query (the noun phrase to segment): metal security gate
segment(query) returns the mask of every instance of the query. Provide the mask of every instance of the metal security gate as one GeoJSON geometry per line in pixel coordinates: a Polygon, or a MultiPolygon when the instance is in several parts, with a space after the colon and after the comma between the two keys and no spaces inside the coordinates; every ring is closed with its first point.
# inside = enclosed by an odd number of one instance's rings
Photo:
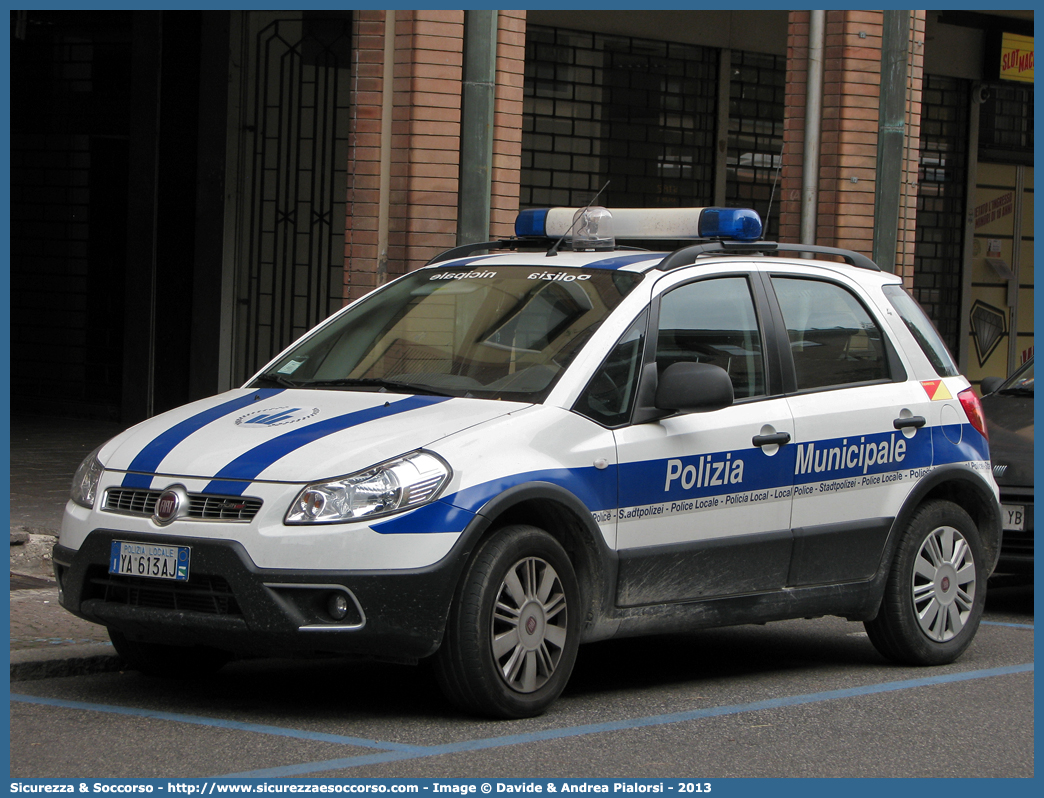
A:
{"type": "Polygon", "coordinates": [[[959,342],[965,206],[968,160],[968,133],[967,129],[969,85],[966,80],[929,75],[924,76],[922,103],[914,278],[914,294],[936,325],[952,352],[958,352],[959,342]]]}
{"type": "Polygon", "coordinates": [[[598,202],[619,207],[662,207],[712,204],[716,113],[717,53],[711,48],[529,25],[527,29],[520,197],[521,206],[584,205],[609,179],[610,183],[598,202]]]}
{"type": "Polygon", "coordinates": [[[778,240],[781,193],[779,189],[782,160],[786,71],[786,58],[779,56],[734,50],[730,54],[731,64],[725,201],[727,206],[752,208],[760,214],[765,225],[765,239],[778,240]]]}
{"type": "Polygon", "coordinates": [[[240,384],[275,354],[342,305],[352,23],[350,12],[250,12],[241,17],[240,41],[243,56],[238,95],[241,108],[231,108],[230,118],[239,121],[238,183],[239,191],[236,231],[234,339],[231,364],[232,384],[240,384]]]}

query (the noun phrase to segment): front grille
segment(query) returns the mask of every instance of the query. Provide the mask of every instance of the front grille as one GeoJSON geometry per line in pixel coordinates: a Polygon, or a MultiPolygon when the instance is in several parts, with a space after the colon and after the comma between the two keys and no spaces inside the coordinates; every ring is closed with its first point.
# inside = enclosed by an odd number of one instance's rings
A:
{"type": "Polygon", "coordinates": [[[207,520],[236,521],[249,521],[253,519],[262,505],[261,499],[246,499],[239,497],[227,497],[198,494],[190,494],[189,517],[207,520]]]}
{"type": "MultiPolygon", "coordinates": [[[[198,520],[241,522],[249,522],[255,517],[262,505],[262,500],[254,498],[246,498],[234,496],[218,496],[207,494],[189,494],[189,508],[187,517],[198,520]]],[[[121,488],[110,488],[105,493],[102,509],[109,512],[139,516],[151,516],[155,511],[156,504],[162,491],[121,488]]]]}
{"type": "Polygon", "coordinates": [[[118,489],[110,489],[106,491],[103,510],[125,514],[149,516],[154,513],[156,503],[161,492],[153,491],[118,489]]]}
{"type": "Polygon", "coordinates": [[[138,607],[183,611],[188,611],[227,616],[240,616],[241,612],[230,586],[226,580],[221,577],[202,574],[192,574],[187,582],[169,582],[111,575],[101,565],[90,568],[84,591],[83,600],[97,599],[107,603],[138,607]]]}

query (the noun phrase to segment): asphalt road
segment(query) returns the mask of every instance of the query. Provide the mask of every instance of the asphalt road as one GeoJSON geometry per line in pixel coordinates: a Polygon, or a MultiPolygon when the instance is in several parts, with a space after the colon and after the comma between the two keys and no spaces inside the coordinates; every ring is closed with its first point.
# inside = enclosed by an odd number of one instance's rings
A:
{"type": "Polygon", "coordinates": [[[203,682],[156,681],[132,672],[12,683],[9,774],[15,778],[397,777],[402,778],[640,777],[694,779],[749,777],[1033,777],[1033,588],[1028,584],[991,589],[983,625],[969,651],[954,665],[925,669],[890,666],[875,652],[859,625],[831,618],[603,643],[583,647],[567,693],[541,718],[510,722],[481,721],[458,714],[444,702],[428,668],[338,662],[256,661],[235,663],[203,682]]]}

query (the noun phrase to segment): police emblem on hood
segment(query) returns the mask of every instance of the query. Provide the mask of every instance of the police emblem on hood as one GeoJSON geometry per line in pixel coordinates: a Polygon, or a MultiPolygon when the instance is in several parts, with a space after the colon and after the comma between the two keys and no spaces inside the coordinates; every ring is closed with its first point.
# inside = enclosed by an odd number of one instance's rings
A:
{"type": "Polygon", "coordinates": [[[306,408],[283,406],[267,408],[240,416],[234,422],[236,426],[253,427],[259,426],[268,427],[282,426],[297,423],[316,416],[320,411],[318,407],[306,408]]]}

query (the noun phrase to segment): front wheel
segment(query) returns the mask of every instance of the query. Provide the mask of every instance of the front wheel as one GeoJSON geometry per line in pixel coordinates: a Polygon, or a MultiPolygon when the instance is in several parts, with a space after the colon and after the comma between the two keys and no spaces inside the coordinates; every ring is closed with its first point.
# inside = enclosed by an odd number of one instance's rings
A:
{"type": "Polygon", "coordinates": [[[516,718],[540,715],[560,694],[568,681],[578,648],[580,614],[578,585],[570,560],[561,545],[547,533],[534,527],[519,525],[504,528],[480,545],[456,595],[443,641],[435,660],[437,678],[448,698],[466,710],[491,717],[516,718]]]}
{"type": "Polygon", "coordinates": [[[914,665],[937,665],[952,662],[964,652],[975,635],[984,608],[986,581],[980,569],[985,560],[978,530],[970,516],[955,503],[936,499],[926,504],[915,513],[900,541],[886,586],[882,605],[876,618],[864,624],[869,638],[881,654],[894,661],[914,665]]]}

